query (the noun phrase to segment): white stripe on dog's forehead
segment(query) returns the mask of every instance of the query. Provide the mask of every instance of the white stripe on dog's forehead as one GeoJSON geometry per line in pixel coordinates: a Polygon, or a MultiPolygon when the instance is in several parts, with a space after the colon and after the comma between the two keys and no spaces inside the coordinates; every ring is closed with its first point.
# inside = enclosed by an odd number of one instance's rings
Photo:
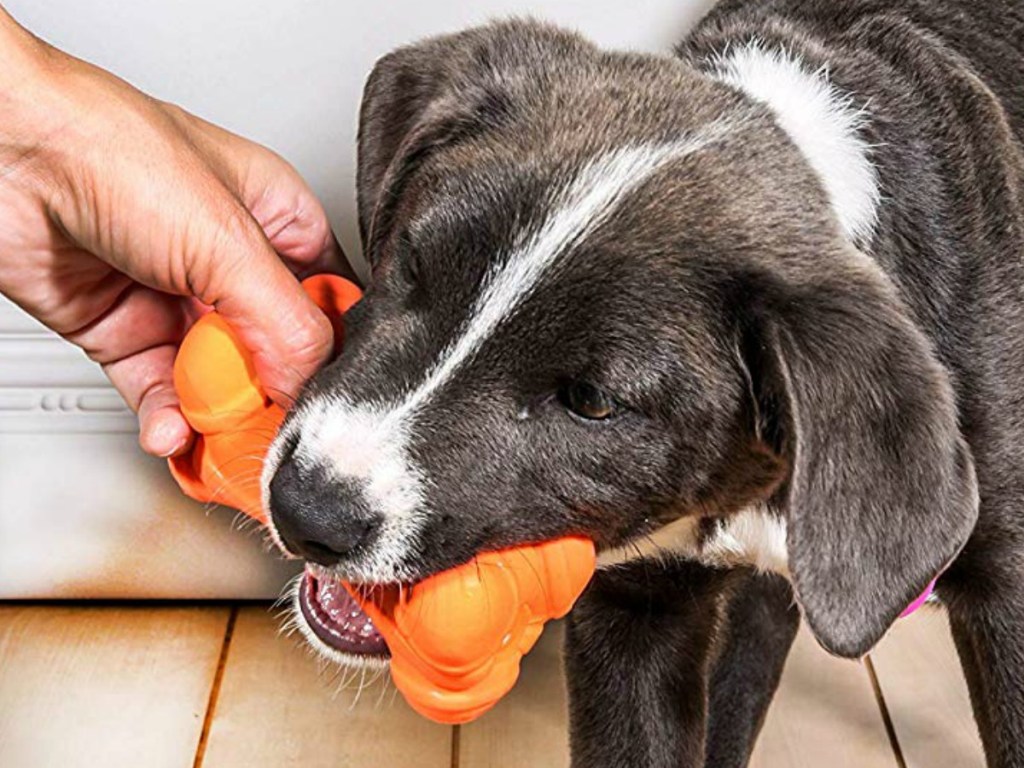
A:
{"type": "Polygon", "coordinates": [[[628,196],[668,163],[693,153],[725,135],[729,129],[729,122],[721,121],[712,124],[698,134],[669,143],[629,146],[613,150],[589,162],[554,199],[555,211],[539,228],[514,244],[510,258],[484,278],[484,288],[458,338],[443,351],[421,385],[408,394],[398,409],[404,412],[414,409],[423,402],[472,357],[503,321],[512,316],[556,263],[603,224],[628,196]]]}
{"type": "Polygon", "coordinates": [[[323,400],[308,404],[303,414],[296,414],[294,432],[302,435],[295,456],[299,461],[326,465],[341,476],[361,479],[369,501],[385,517],[388,534],[379,538],[380,575],[385,577],[387,564],[397,562],[412,540],[424,515],[422,474],[409,453],[408,442],[416,412],[474,356],[502,323],[513,316],[553,267],[608,220],[627,198],[667,164],[699,151],[737,128],[735,120],[721,119],[693,134],[670,142],[640,144],[614,149],[591,160],[552,199],[553,211],[541,225],[521,234],[510,246],[510,256],[486,274],[482,290],[455,339],[445,347],[419,384],[395,403],[352,404],[336,395],[326,394],[323,400]]]}

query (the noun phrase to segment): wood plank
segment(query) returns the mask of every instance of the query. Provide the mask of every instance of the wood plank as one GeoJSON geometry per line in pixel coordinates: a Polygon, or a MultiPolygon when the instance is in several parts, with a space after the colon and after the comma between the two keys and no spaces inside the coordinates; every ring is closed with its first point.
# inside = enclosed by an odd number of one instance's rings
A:
{"type": "Polygon", "coordinates": [[[913,616],[899,622],[871,655],[890,716],[909,768],[984,768],[985,762],[982,747],[973,716],[968,693],[945,613],[941,609],[925,608],[913,616]]]}
{"type": "Polygon", "coordinates": [[[515,688],[492,710],[476,721],[460,728],[460,765],[466,768],[560,768],[569,764],[568,732],[562,651],[563,627],[559,621],[548,626],[532,652],[524,658],[520,678],[515,688]]]}
{"type": "Polygon", "coordinates": [[[896,768],[897,764],[867,671],[863,663],[832,658],[819,647],[803,626],[796,641],[752,759],[751,768],[837,768],[896,768]]]}
{"type": "Polygon", "coordinates": [[[366,766],[377,768],[448,768],[451,761],[451,728],[434,724],[413,712],[395,692],[389,680],[370,685],[357,696],[353,690],[338,691],[339,682],[332,669],[325,669],[299,637],[286,638],[279,635],[279,624],[265,607],[250,606],[240,609],[230,646],[202,763],[203,768],[258,768],[366,766]]]}
{"type": "MultiPolygon", "coordinates": [[[[826,758],[830,768],[896,768],[897,763],[864,665],[832,658],[818,647],[806,630],[801,630],[751,764],[752,768],[819,768],[826,758]]],[[[547,630],[535,650],[524,661],[523,674],[516,688],[490,713],[461,729],[460,746],[461,765],[479,768],[529,768],[540,765],[556,767],[568,765],[568,745],[561,645],[562,628],[557,623],[547,630]]]]}
{"type": "Polygon", "coordinates": [[[126,768],[184,768],[192,765],[224,636],[229,609],[221,607],[46,606],[23,604],[0,604],[0,766],[126,768]]]}

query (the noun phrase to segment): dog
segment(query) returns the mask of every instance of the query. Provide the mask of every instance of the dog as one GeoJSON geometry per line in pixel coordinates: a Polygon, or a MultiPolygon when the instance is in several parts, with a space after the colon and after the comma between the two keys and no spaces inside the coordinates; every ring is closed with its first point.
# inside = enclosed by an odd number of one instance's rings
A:
{"type": "Polygon", "coordinates": [[[824,649],[846,658],[864,655],[933,579],[949,614],[991,768],[1024,767],[1024,146],[1024,6],[1007,0],[722,0],[670,55],[607,52],[573,33],[529,20],[511,20],[419,42],[383,56],[367,81],[360,116],[357,185],[359,227],[373,277],[364,299],[347,317],[344,353],[309,382],[274,442],[262,481],[274,536],[285,551],[310,563],[296,596],[303,631],[324,654],[348,664],[386,665],[387,646],[336,583],[410,583],[490,550],[572,534],[593,538],[601,553],[597,575],[568,618],[566,650],[573,766],[746,766],[801,617],[824,649]]]}

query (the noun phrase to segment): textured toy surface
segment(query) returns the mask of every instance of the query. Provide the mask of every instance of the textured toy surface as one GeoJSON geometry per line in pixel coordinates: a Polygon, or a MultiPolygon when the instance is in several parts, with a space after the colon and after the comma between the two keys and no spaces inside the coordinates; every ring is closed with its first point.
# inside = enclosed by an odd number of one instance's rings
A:
{"type": "MultiPolygon", "coordinates": [[[[206,315],[196,322],[184,339],[175,362],[174,381],[184,415],[197,434],[191,450],[169,460],[172,475],[186,494],[200,501],[228,505],[265,523],[260,491],[260,474],[264,457],[284,417],[284,411],[272,401],[257,380],[250,355],[240,343],[227,323],[214,312],[206,315]]],[[[339,349],[344,337],[339,318],[362,296],[359,288],[343,278],[331,275],[319,275],[304,280],[303,288],[332,321],[335,331],[335,347],[339,349]]]]}
{"type": "Polygon", "coordinates": [[[352,586],[347,587],[388,643],[392,655],[391,670],[392,680],[413,708],[432,720],[445,723],[466,723],[492,707],[512,688],[518,676],[521,658],[533,647],[547,621],[565,615],[587,585],[595,569],[594,543],[586,538],[567,537],[532,546],[524,546],[478,555],[473,562],[435,575],[401,592],[397,587],[364,591],[352,586]]]}
{"type": "MultiPolygon", "coordinates": [[[[438,574],[411,586],[346,587],[389,644],[392,679],[413,708],[429,718],[446,723],[468,722],[492,707],[516,683],[522,656],[532,648],[548,619],[564,616],[584,589],[595,571],[595,547],[589,539],[569,537],[540,544],[481,554],[469,563],[438,574]]],[[[169,460],[171,472],[183,491],[196,500],[225,504],[265,522],[260,490],[260,475],[265,454],[285,414],[273,403],[258,381],[249,355],[224,320],[212,312],[199,320],[187,334],[176,359],[174,377],[183,413],[198,434],[190,452],[169,460]]],[[[358,287],[342,278],[325,275],[307,279],[302,286],[331,319],[335,329],[337,350],[343,341],[342,314],[361,297],[358,287]]]]}

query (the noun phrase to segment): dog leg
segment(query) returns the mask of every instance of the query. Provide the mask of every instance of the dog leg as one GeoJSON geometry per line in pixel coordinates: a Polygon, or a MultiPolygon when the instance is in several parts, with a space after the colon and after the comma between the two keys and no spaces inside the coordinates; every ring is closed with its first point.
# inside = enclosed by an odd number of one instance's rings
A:
{"type": "Polygon", "coordinates": [[[780,679],[785,662],[799,627],[800,615],[788,582],[778,575],[751,573],[734,591],[728,606],[720,651],[712,667],[708,724],[706,768],[744,768],[747,764],[780,679]]]}
{"type": "Polygon", "coordinates": [[[644,559],[600,571],[569,617],[566,639],[566,663],[570,701],[572,765],[577,768],[703,768],[706,726],[708,666],[722,602],[722,592],[734,574],[684,561],[663,562],[644,559]]]}
{"type": "MultiPolygon", "coordinates": [[[[1024,658],[1024,584],[1019,573],[988,574],[980,578],[974,577],[961,583],[970,586],[963,590],[941,589],[941,595],[948,606],[952,631],[967,681],[989,768],[1024,768],[1024,658]]],[[[1005,559],[1005,563],[1016,565],[1017,559],[1005,559]]],[[[956,582],[958,574],[950,574],[956,582]]]]}

